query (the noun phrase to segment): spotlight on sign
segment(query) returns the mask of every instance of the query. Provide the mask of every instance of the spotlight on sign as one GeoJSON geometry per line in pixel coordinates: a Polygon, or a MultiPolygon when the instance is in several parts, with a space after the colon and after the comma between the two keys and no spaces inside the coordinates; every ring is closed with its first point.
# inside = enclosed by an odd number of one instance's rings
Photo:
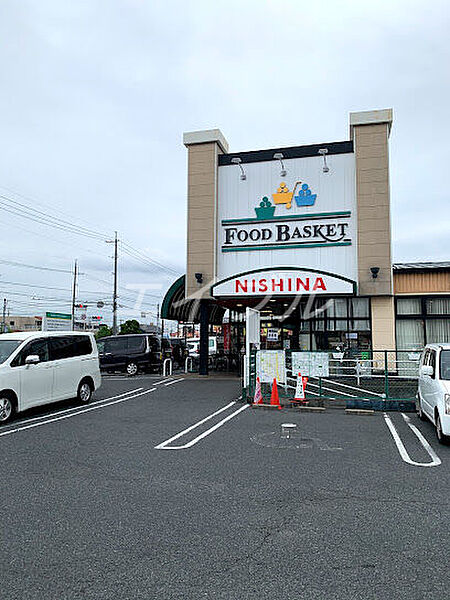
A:
{"type": "Polygon", "coordinates": [[[326,156],[328,152],[328,149],[326,148],[321,148],[323,149],[319,149],[318,153],[323,157],[324,164],[322,169],[324,173],[328,173],[329,171],[330,170],[326,160],[326,156]]]}
{"type": "Polygon", "coordinates": [[[234,157],[231,159],[231,163],[239,166],[241,173],[240,178],[243,182],[247,178],[244,170],[241,163],[242,163],[242,161],[240,157],[234,157]]]}
{"type": "Polygon", "coordinates": [[[285,177],[287,173],[286,169],[285,169],[283,161],[284,155],[280,152],[273,154],[273,158],[280,161],[281,167],[280,177],[285,177]]]}

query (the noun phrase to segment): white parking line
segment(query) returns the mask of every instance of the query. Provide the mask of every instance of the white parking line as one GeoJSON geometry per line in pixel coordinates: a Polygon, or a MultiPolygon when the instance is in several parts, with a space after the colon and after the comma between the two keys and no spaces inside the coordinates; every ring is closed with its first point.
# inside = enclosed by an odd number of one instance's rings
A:
{"type": "Polygon", "coordinates": [[[229,420],[241,412],[249,407],[248,403],[232,413],[212,427],[201,434],[186,444],[181,446],[169,446],[170,443],[183,436],[219,414],[225,411],[237,403],[233,401],[201,420],[156,446],[155,449],[174,450],[179,450],[189,448],[208,435],[220,427],[229,420]]]}
{"type": "MultiPolygon", "coordinates": [[[[50,414],[48,413],[37,417],[29,418],[25,418],[15,422],[15,425],[19,425],[23,423],[29,423],[56,416],[70,412],[80,410],[81,406],[75,406],[70,408],[59,411],[53,412],[50,414]]],[[[138,392],[145,388],[141,387],[118,395],[111,397],[99,400],[89,403],[90,407],[98,404],[119,398],[126,396],[133,393],[138,392]]]]}
{"type": "Polygon", "coordinates": [[[403,418],[414,433],[432,460],[427,463],[422,463],[414,461],[411,459],[392,421],[388,415],[384,412],[384,419],[394,439],[401,457],[405,462],[414,466],[425,467],[430,467],[439,466],[442,462],[420,431],[410,422],[410,418],[402,412],[403,418]]]}
{"type": "Polygon", "coordinates": [[[173,385],[174,384],[184,380],[184,378],[179,378],[179,379],[172,381],[167,382],[169,383],[165,383],[165,386],[173,385]]]}
{"type": "Polygon", "coordinates": [[[71,414],[65,414],[61,416],[52,417],[46,420],[42,420],[32,424],[14,428],[0,433],[0,437],[16,433],[65,419],[67,419],[88,412],[130,400],[157,390],[157,388],[152,388],[133,395],[132,396],[128,395],[112,401],[110,402],[102,401],[98,401],[103,402],[95,406],[90,406],[87,408],[81,409],[76,412],[72,412],[71,414]]]}

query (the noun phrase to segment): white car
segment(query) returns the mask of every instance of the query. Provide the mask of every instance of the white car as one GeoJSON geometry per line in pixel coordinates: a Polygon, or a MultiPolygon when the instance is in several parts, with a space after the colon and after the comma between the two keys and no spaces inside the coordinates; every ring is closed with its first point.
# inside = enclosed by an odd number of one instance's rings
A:
{"type": "Polygon", "coordinates": [[[435,425],[437,437],[440,443],[450,443],[450,344],[446,344],[430,344],[425,347],[420,360],[417,401],[417,409],[419,418],[423,419],[427,418],[435,425]]]}
{"type": "MultiPolygon", "coordinates": [[[[200,348],[200,339],[194,339],[187,342],[187,348],[189,356],[195,358],[199,358],[200,348]]],[[[210,356],[217,353],[217,338],[213,336],[209,336],[209,346],[208,351],[210,356]]]]}
{"type": "Polygon", "coordinates": [[[15,414],[32,407],[76,397],[83,403],[89,403],[93,393],[101,384],[97,345],[93,334],[73,332],[35,332],[33,333],[13,333],[0,335],[0,423],[6,422],[15,414]]]}

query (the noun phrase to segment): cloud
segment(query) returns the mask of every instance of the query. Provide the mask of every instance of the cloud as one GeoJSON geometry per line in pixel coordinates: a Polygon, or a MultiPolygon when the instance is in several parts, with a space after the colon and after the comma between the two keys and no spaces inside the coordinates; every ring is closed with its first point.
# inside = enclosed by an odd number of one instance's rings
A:
{"type": "MultiPolygon", "coordinates": [[[[115,231],[159,260],[183,271],[186,243],[186,153],[181,141],[182,131],[221,127],[234,151],[348,139],[348,111],[394,106],[395,118],[391,139],[391,164],[394,255],[397,261],[442,259],[443,215],[448,214],[446,155],[449,133],[446,98],[449,94],[449,14],[447,1],[431,2],[400,0],[373,4],[348,0],[322,3],[280,0],[275,2],[247,1],[146,2],[137,0],[59,0],[3,0],[0,24],[0,64],[3,92],[0,98],[0,185],[42,200],[49,206],[110,235],[115,231]]],[[[1,213],[3,227],[0,248],[3,256],[68,266],[77,258],[88,268],[97,269],[108,279],[110,249],[100,243],[69,236],[1,213]]],[[[124,261],[124,281],[146,275],[163,280],[163,273],[124,261]]]]}

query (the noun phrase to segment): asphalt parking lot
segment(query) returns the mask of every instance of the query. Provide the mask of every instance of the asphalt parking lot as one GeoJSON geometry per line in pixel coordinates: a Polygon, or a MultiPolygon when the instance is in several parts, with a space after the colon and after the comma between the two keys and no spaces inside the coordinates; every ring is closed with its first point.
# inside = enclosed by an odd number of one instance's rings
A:
{"type": "Polygon", "coordinates": [[[238,380],[220,378],[207,380],[140,376],[133,378],[109,376],[88,407],[69,402],[24,414],[0,430],[2,469],[1,597],[7,599],[200,599],[373,599],[442,599],[448,597],[450,447],[438,446],[431,423],[419,421],[415,415],[397,414],[365,416],[347,415],[341,410],[329,410],[322,414],[256,409],[236,401],[240,393],[238,380]],[[298,426],[289,438],[281,436],[281,424],[288,422],[298,426]]]}

